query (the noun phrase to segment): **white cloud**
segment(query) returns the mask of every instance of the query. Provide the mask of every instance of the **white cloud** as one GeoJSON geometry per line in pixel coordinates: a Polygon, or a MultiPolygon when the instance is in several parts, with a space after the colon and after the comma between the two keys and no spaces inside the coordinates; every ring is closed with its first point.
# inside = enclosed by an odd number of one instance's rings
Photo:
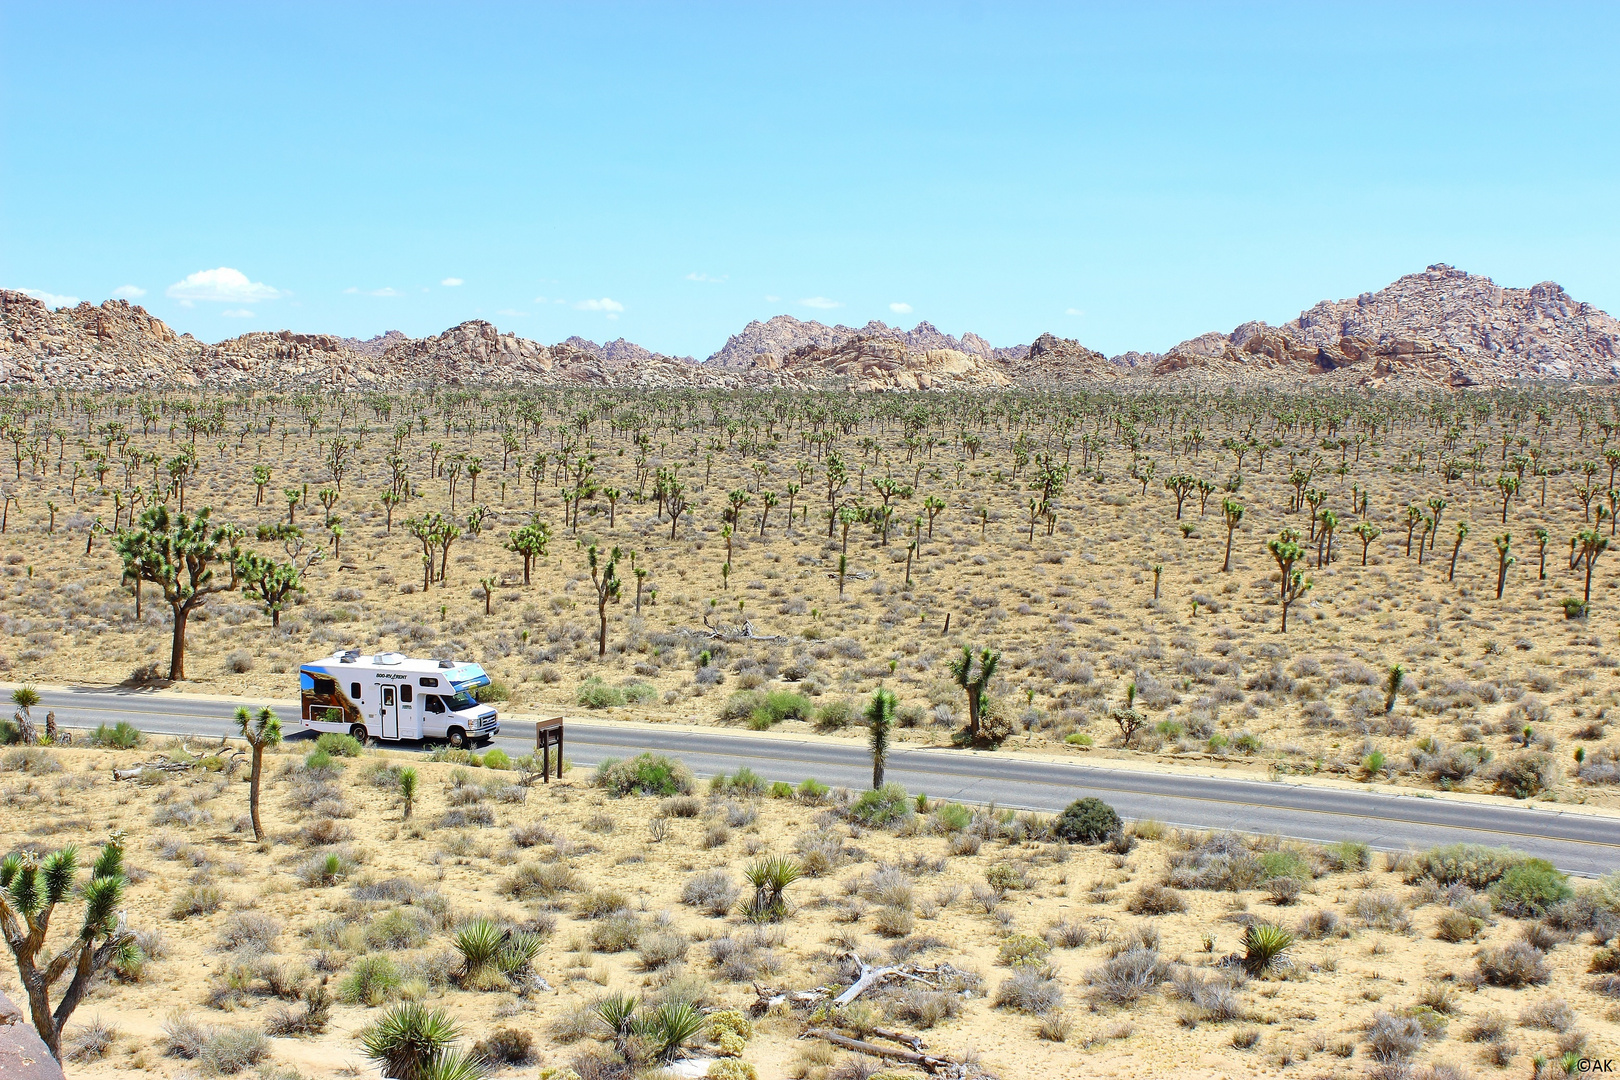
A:
{"type": "Polygon", "coordinates": [[[221,312],[221,317],[232,318],[253,318],[256,314],[250,310],[242,309],[228,309],[221,312]]]}
{"type": "Polygon", "coordinates": [[[612,313],[619,313],[624,311],[623,304],[609,298],[605,297],[600,299],[588,299],[576,302],[572,305],[576,310],[587,311],[596,311],[612,313]]]}
{"type": "Polygon", "coordinates": [[[1080,316],[1084,315],[1083,310],[1071,306],[1065,309],[1065,314],[1072,316],[1080,316]]]}
{"type": "Polygon", "coordinates": [[[126,284],[113,290],[112,295],[116,297],[128,299],[137,299],[145,295],[147,290],[133,284],[126,284]]]}
{"type": "Polygon", "coordinates": [[[385,287],[371,291],[367,294],[376,297],[397,297],[403,295],[400,291],[390,287],[385,287]]]}
{"type": "Polygon", "coordinates": [[[892,302],[888,305],[891,312],[898,314],[909,314],[914,310],[910,304],[903,302],[892,302]]]}
{"type": "Polygon", "coordinates": [[[441,286],[452,287],[456,287],[464,284],[464,280],[456,277],[447,277],[441,281],[441,286]]]}
{"type": "Polygon", "coordinates": [[[709,283],[722,283],[729,279],[729,275],[712,276],[706,273],[698,272],[694,272],[686,274],[685,279],[689,281],[709,283]]]}
{"type": "Polygon", "coordinates": [[[50,308],[67,307],[75,306],[80,303],[80,298],[72,296],[55,294],[41,290],[26,288],[16,290],[39,301],[50,308]]]}
{"type": "Polygon", "coordinates": [[[191,274],[181,281],[168,287],[166,294],[169,298],[193,302],[198,301],[232,303],[258,302],[278,299],[284,295],[280,290],[260,282],[253,282],[241,272],[233,268],[222,267],[191,274]]]}
{"type": "Polygon", "coordinates": [[[817,296],[799,300],[799,304],[803,306],[819,309],[833,309],[843,306],[841,302],[820,296],[817,296]]]}
{"type": "Polygon", "coordinates": [[[779,296],[767,294],[763,299],[768,303],[774,303],[779,302],[781,298],[779,296]]]}

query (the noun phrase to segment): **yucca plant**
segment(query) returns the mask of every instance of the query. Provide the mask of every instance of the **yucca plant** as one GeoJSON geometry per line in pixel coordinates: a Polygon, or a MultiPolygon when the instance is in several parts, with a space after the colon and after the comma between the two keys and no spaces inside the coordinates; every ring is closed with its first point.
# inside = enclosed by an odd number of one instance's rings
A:
{"type": "Polygon", "coordinates": [[[1276,965],[1295,940],[1292,932],[1280,926],[1255,922],[1247,928],[1244,939],[1245,953],[1243,964],[1252,976],[1262,975],[1276,965]]]}
{"type": "Polygon", "coordinates": [[[755,890],[753,897],[744,904],[742,914],[752,922],[778,922],[786,916],[787,910],[784,894],[786,889],[803,875],[803,866],[792,858],[777,855],[757,860],[745,868],[744,875],[755,890]]]}
{"type": "Polygon", "coordinates": [[[496,966],[503,975],[509,978],[515,977],[526,971],[543,944],[543,940],[539,934],[521,931],[511,931],[495,959],[496,966]]]}
{"type": "Polygon", "coordinates": [[[698,1038],[705,1026],[705,1018],[694,1005],[686,1001],[671,1001],[661,1005],[637,1025],[638,1032],[647,1043],[656,1059],[667,1062],[680,1055],[687,1044],[698,1038]]]}
{"type": "Polygon", "coordinates": [[[633,1056],[638,1033],[636,1011],[639,1005],[638,998],[628,994],[609,995],[597,1003],[593,1010],[598,1022],[614,1042],[615,1050],[627,1060],[633,1056]]]}
{"type": "Polygon", "coordinates": [[[482,1080],[490,1074],[490,1067],[484,1058],[476,1054],[460,1050],[444,1050],[436,1054],[419,1075],[420,1080],[482,1080]]]}
{"type": "MultiPolygon", "coordinates": [[[[512,945],[512,933],[491,919],[479,918],[466,923],[456,934],[454,943],[463,960],[463,966],[456,979],[464,986],[475,989],[493,989],[506,984],[503,955],[512,945]]],[[[538,941],[520,961],[513,960],[513,970],[520,968],[538,951],[538,941]]]]}
{"type": "Polygon", "coordinates": [[[430,1010],[420,1003],[406,1002],[388,1011],[377,1024],[362,1032],[362,1047],[368,1058],[380,1064],[384,1077],[394,1080],[429,1080],[429,1069],[459,1035],[456,1025],[443,1010],[430,1010]]]}

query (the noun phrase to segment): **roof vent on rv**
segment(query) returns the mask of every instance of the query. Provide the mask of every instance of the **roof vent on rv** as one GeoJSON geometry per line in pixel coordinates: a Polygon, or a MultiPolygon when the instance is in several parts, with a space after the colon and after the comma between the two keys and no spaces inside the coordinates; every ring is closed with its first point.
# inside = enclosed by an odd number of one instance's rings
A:
{"type": "Polygon", "coordinates": [[[440,669],[449,669],[456,666],[455,662],[447,659],[438,659],[437,664],[440,669]]]}
{"type": "Polygon", "coordinates": [[[385,666],[393,666],[401,664],[404,658],[403,655],[397,652],[390,652],[388,653],[379,654],[375,657],[375,661],[378,665],[385,666]]]}
{"type": "Polygon", "coordinates": [[[351,649],[341,653],[339,657],[340,663],[355,663],[359,655],[359,651],[355,649],[351,649]]]}

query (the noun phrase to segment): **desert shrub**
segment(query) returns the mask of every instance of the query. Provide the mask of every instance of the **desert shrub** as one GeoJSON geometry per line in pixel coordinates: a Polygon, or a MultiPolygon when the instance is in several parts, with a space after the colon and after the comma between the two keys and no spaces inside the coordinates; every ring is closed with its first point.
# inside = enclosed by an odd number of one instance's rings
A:
{"type": "Polygon", "coordinates": [[[887,997],[884,1002],[885,1011],[892,1020],[906,1023],[921,1029],[929,1029],[944,1021],[960,1014],[961,1006],[959,994],[913,986],[905,988],[887,997]]]}
{"type": "Polygon", "coordinates": [[[361,743],[350,734],[326,732],[321,734],[317,739],[316,744],[319,749],[332,756],[343,757],[360,757],[363,753],[364,749],[361,743]]]}
{"type": "Polygon", "coordinates": [[[269,1041],[260,1031],[243,1028],[225,1028],[211,1033],[197,1057],[205,1071],[217,1075],[235,1075],[268,1059],[272,1053],[269,1041]]]}
{"type": "Polygon", "coordinates": [[[663,929],[642,935],[636,946],[637,957],[641,970],[650,972],[660,970],[685,959],[690,945],[688,938],[677,930],[663,929]]]}
{"type": "Polygon", "coordinates": [[[724,979],[736,982],[750,982],[764,974],[770,974],[780,970],[781,964],[773,949],[772,939],[764,932],[758,930],[717,938],[709,942],[708,949],[711,961],[724,979]]]}
{"type": "Polygon", "coordinates": [[[1403,932],[1411,927],[1411,919],[1401,898],[1390,892],[1365,893],[1357,897],[1351,908],[1353,914],[1369,928],[1388,931],[1403,932]]]}
{"type": "Polygon", "coordinates": [[[588,938],[592,948],[605,953],[617,953],[634,949],[641,940],[645,927],[640,919],[625,910],[596,921],[591,927],[588,938]]]}
{"type": "Polygon", "coordinates": [[[1438,940],[1457,943],[1475,938],[1484,925],[1483,920],[1453,908],[1446,908],[1437,919],[1435,936],[1438,940]]]}
{"type": "Polygon", "coordinates": [[[1035,968],[1023,967],[1001,983],[994,995],[993,1006],[1033,1015],[1040,1015],[1061,1008],[1064,1000],[1063,990],[1057,980],[1046,976],[1035,968]]]}
{"type": "Polygon", "coordinates": [[[111,726],[104,724],[100,725],[90,734],[90,742],[95,746],[122,749],[130,749],[140,746],[144,741],[144,734],[127,721],[120,721],[111,726]]]}
{"type": "Polygon", "coordinates": [[[958,833],[967,828],[972,822],[972,813],[962,804],[953,802],[939,804],[934,811],[936,830],[947,835],[958,833]]]}
{"type": "Polygon", "coordinates": [[[686,795],[668,799],[663,805],[662,809],[669,817],[687,819],[698,817],[702,811],[702,802],[694,796],[686,795]]]}
{"type": "Polygon", "coordinates": [[[1054,833],[1060,838],[1068,842],[1093,844],[1098,843],[1122,829],[1121,819],[1111,806],[1097,798],[1087,797],[1073,802],[1064,809],[1053,826],[1054,833]]]}
{"type": "Polygon", "coordinates": [[[1302,918],[1297,930],[1298,936],[1308,939],[1319,939],[1332,936],[1340,932],[1340,919],[1337,913],[1330,909],[1318,909],[1302,918]]]}
{"type": "Polygon", "coordinates": [[[1525,942],[1517,941],[1498,948],[1483,948],[1475,955],[1479,977],[1490,985],[1513,988],[1543,984],[1552,976],[1542,951],[1525,942]]]}
{"type": "Polygon", "coordinates": [[[1319,851],[1323,864],[1329,872],[1346,872],[1367,870],[1371,863],[1370,847],[1365,843],[1350,841],[1341,841],[1323,846],[1319,851]]]}
{"type": "Polygon", "coordinates": [[[511,758],[506,752],[498,748],[492,748],[483,755],[483,767],[487,769],[507,770],[511,768],[511,758]]]}
{"type": "Polygon", "coordinates": [[[913,804],[904,788],[897,783],[889,783],[878,789],[865,791],[845,811],[849,818],[869,827],[882,827],[910,817],[914,812],[913,804]]]}
{"type": "Polygon", "coordinates": [[[1026,967],[1040,967],[1044,965],[1051,951],[1051,945],[1043,939],[1026,934],[1014,934],[1004,939],[998,950],[998,964],[1015,968],[1026,967]]]}
{"type": "Polygon", "coordinates": [[[75,1028],[67,1041],[66,1054],[67,1060],[77,1063],[88,1063],[104,1058],[113,1045],[117,1035],[117,1030],[98,1016],[81,1026],[75,1028]]]}
{"type": "Polygon", "coordinates": [[[281,924],[271,917],[255,912],[243,912],[238,914],[227,923],[220,937],[220,946],[223,950],[256,953],[269,951],[282,930],[281,924]]]}
{"type": "Polygon", "coordinates": [[[603,682],[600,677],[593,675],[586,679],[579,687],[576,696],[576,703],[585,708],[600,709],[626,705],[626,696],[622,689],[610,686],[603,682]]]}
{"type": "Polygon", "coordinates": [[[1549,908],[1573,895],[1566,875],[1556,870],[1550,863],[1540,859],[1530,859],[1510,868],[1490,889],[1492,900],[1498,910],[1512,917],[1521,918],[1534,918],[1545,914],[1549,908]]]}
{"type": "Polygon", "coordinates": [[[1093,996],[1102,1001],[1115,1004],[1131,1003],[1152,992],[1166,976],[1167,970],[1156,949],[1145,947],[1132,947],[1119,952],[1088,973],[1086,977],[1093,996]]]}
{"type": "Polygon", "coordinates": [[[1301,881],[1311,881],[1314,876],[1306,859],[1299,852],[1289,849],[1259,852],[1258,858],[1265,879],[1284,878],[1292,878],[1301,881]]]}
{"type": "Polygon", "coordinates": [[[721,917],[730,911],[739,896],[739,888],[724,869],[718,868],[696,874],[684,883],[681,896],[682,902],[699,909],[712,916],[721,917]]]}
{"type": "Polygon", "coordinates": [[[435,928],[435,918],[428,912],[416,907],[400,907],[384,912],[371,921],[364,930],[364,941],[369,948],[396,950],[420,948],[429,940],[435,928]]]}
{"type": "Polygon", "coordinates": [[[1522,799],[1530,798],[1550,788],[1558,779],[1558,766],[1550,755],[1538,753],[1518,755],[1500,762],[1490,769],[1489,776],[1497,792],[1522,799]]]}
{"type": "Polygon", "coordinates": [[[398,967],[388,955],[367,955],[359,958],[349,972],[339,984],[339,998],[349,1004],[375,1007],[390,999],[400,988],[402,980],[398,967]]]}
{"type": "Polygon", "coordinates": [[[1201,1011],[1202,1019],[1214,1022],[1223,1022],[1247,1018],[1247,1011],[1233,986],[1227,981],[1217,978],[1204,978],[1191,969],[1182,969],[1169,988],[1174,996],[1184,999],[1201,1011]]]}
{"type": "Polygon", "coordinates": [[[533,1064],[536,1060],[533,1036],[526,1031],[510,1027],[500,1027],[475,1043],[472,1051],[474,1056],[496,1066],[524,1066],[533,1064]]]}
{"type": "Polygon", "coordinates": [[[176,897],[170,908],[170,917],[177,920],[182,920],[189,917],[212,914],[222,906],[224,898],[222,891],[215,885],[208,883],[200,883],[186,886],[176,897]]]}
{"type": "Polygon", "coordinates": [[[1267,877],[1261,861],[1252,854],[1244,840],[1232,834],[1216,834],[1195,843],[1185,851],[1173,853],[1169,861],[1168,884],[1178,888],[1217,891],[1236,891],[1258,887],[1267,877]]]}
{"type": "Polygon", "coordinates": [[[1494,848],[1483,845],[1459,843],[1436,848],[1413,857],[1404,867],[1403,876],[1409,884],[1428,878],[1442,885],[1461,883],[1475,890],[1484,890],[1503,877],[1511,868],[1527,861],[1529,857],[1505,848],[1494,848]]]}
{"type": "Polygon", "coordinates": [[[854,709],[848,700],[838,699],[823,704],[816,712],[816,726],[823,730],[840,730],[848,726],[854,719],[854,709]]]}
{"type": "Polygon", "coordinates": [[[673,796],[692,794],[693,780],[691,773],[681,761],[661,754],[645,752],[627,761],[605,760],[599,765],[593,782],[614,797],[633,795],[673,796]]]}
{"type": "Polygon", "coordinates": [[[1184,912],[1186,908],[1185,900],[1178,890],[1158,885],[1147,885],[1138,890],[1127,903],[1127,910],[1133,914],[1153,916],[1184,912]]]}
{"type": "Polygon", "coordinates": [[[884,906],[879,909],[873,921],[873,930],[880,935],[891,938],[903,938],[911,934],[915,928],[916,918],[909,909],[891,906],[884,906]]]}
{"type": "Polygon", "coordinates": [[[550,898],[562,892],[572,891],[579,883],[577,873],[567,864],[560,861],[548,864],[523,864],[503,883],[503,893],[518,899],[550,898]]]}
{"type": "Polygon", "coordinates": [[[1383,1010],[1377,1010],[1368,1025],[1365,1043],[1370,1057],[1381,1062],[1402,1062],[1411,1058],[1422,1048],[1425,1038],[1425,1032],[1419,1021],[1415,1017],[1397,1015],[1383,1010]]]}
{"type": "Polygon", "coordinates": [[[1549,997],[1527,1005],[1519,1014],[1519,1024],[1524,1027],[1554,1031],[1560,1033],[1567,1032],[1574,1027],[1578,1018],[1572,1008],[1562,999],[1549,997]]]}

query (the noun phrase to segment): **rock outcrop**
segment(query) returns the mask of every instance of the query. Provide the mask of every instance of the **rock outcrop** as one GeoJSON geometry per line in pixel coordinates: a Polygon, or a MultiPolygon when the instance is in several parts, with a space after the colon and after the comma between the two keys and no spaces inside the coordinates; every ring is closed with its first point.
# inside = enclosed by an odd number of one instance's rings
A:
{"type": "Polygon", "coordinates": [[[865,391],[893,391],[985,389],[1007,386],[1011,379],[996,360],[954,349],[914,349],[890,337],[860,336],[851,338],[834,347],[803,346],[784,359],[775,370],[805,384],[835,378],[848,388],[865,391]]]}
{"type": "Polygon", "coordinates": [[[787,315],[778,315],[765,322],[752,321],[740,332],[731,336],[722,348],[708,358],[706,365],[743,370],[758,367],[774,370],[780,368],[785,358],[806,348],[835,349],[856,338],[889,340],[904,346],[909,352],[952,351],[994,361],[1022,358],[1028,347],[995,348],[979,335],[969,332],[960,338],[944,333],[925,320],[908,332],[874,319],[858,329],[841,325],[829,326],[816,321],[803,321],[787,315]]]}

